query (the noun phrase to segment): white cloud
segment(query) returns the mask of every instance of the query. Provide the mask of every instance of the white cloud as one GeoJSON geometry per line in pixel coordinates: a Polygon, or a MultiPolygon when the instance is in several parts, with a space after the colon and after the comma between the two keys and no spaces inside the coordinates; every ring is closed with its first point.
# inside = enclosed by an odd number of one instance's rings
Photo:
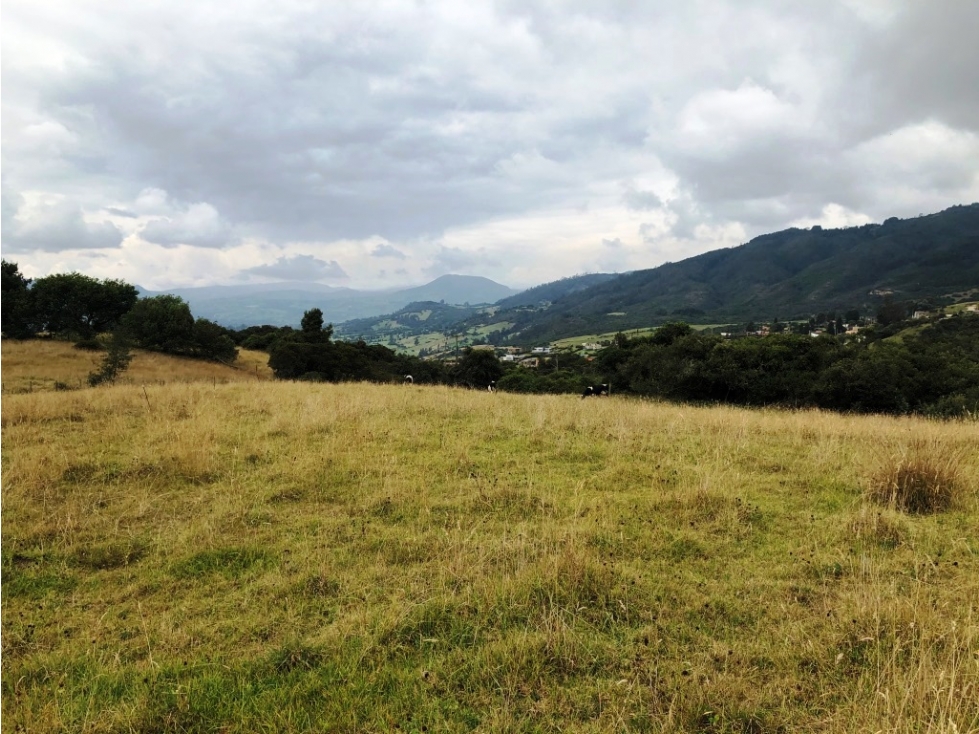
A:
{"type": "Polygon", "coordinates": [[[140,230],[140,236],[147,241],[164,246],[172,246],[183,244],[205,247],[222,247],[227,245],[232,236],[231,227],[220,215],[215,207],[205,202],[188,205],[170,216],[152,219],[140,230]]]}
{"type": "Polygon", "coordinates": [[[800,111],[791,104],[780,98],[774,92],[747,78],[734,90],[719,89],[702,92],[690,100],[678,114],[676,141],[688,154],[710,158],[731,155],[746,146],[752,147],[767,143],[771,136],[786,137],[800,137],[804,135],[806,122],[800,111]]]}
{"type": "Polygon", "coordinates": [[[841,161],[853,171],[853,187],[878,217],[886,215],[912,216],[933,211],[955,203],[969,203],[979,200],[979,136],[976,132],[957,130],[937,121],[930,120],[897,129],[869,140],[848,151],[841,161]]]}
{"type": "Polygon", "coordinates": [[[56,252],[68,250],[108,249],[117,248],[123,240],[123,235],[115,225],[108,221],[89,221],[78,204],[58,196],[45,196],[30,192],[25,196],[4,191],[2,230],[3,249],[10,252],[25,253],[38,252],[56,252]]]}

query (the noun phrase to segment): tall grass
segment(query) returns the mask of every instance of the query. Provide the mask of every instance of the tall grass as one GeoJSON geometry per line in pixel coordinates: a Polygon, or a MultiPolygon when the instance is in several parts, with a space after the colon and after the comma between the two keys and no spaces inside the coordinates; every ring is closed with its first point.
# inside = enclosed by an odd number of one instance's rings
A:
{"type": "Polygon", "coordinates": [[[979,728],[979,578],[976,548],[979,425],[964,423],[677,406],[641,401],[480,393],[441,388],[201,382],[10,395],[3,399],[3,715],[5,726],[33,731],[435,731],[966,732],[979,728]],[[863,481],[877,446],[899,446],[911,435],[957,455],[958,500],[944,512],[916,516],[868,502],[863,481]]]}
{"type": "Polygon", "coordinates": [[[961,490],[960,479],[962,459],[960,450],[933,438],[929,440],[916,437],[896,448],[878,455],[877,463],[868,481],[867,491],[870,499],[877,503],[914,513],[928,513],[946,510],[956,502],[961,490]]]}
{"type": "MultiPolygon", "coordinates": [[[[71,342],[55,340],[39,340],[21,341],[4,339],[2,343],[3,363],[2,385],[4,394],[79,389],[87,386],[87,375],[99,368],[104,352],[76,349],[71,342]]],[[[239,357],[233,365],[177,357],[134,349],[134,358],[129,367],[116,379],[119,384],[159,384],[202,381],[221,382],[258,381],[273,379],[267,364],[267,354],[248,350],[239,350],[239,357]]]]}

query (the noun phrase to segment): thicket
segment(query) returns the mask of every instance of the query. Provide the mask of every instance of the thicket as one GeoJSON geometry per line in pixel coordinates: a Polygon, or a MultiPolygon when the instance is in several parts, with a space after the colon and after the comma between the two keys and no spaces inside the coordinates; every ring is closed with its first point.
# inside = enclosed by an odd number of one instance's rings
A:
{"type": "Polygon", "coordinates": [[[238,333],[239,343],[249,348],[265,348],[269,354],[269,366],[277,378],[330,382],[353,381],[402,382],[408,374],[417,384],[451,384],[475,388],[483,388],[502,377],[505,370],[493,352],[468,349],[454,362],[434,361],[397,353],[382,345],[368,345],[362,340],[351,342],[333,340],[333,324],[324,326],[321,309],[313,309],[304,313],[300,330],[288,328],[256,327],[238,333]]]}
{"type": "Polygon", "coordinates": [[[946,417],[979,413],[979,315],[962,314],[941,320],[899,341],[873,338],[873,331],[865,341],[844,341],[830,336],[812,337],[786,334],[730,340],[692,330],[687,324],[668,324],[649,337],[631,338],[620,336],[614,345],[601,352],[597,358],[606,381],[610,381],[623,391],[675,400],[717,402],[762,406],[816,407],[842,411],[901,414],[914,413],[946,417]]]}
{"type": "Polygon", "coordinates": [[[80,348],[99,348],[98,334],[110,334],[111,366],[108,361],[93,379],[102,382],[110,380],[128,365],[128,361],[119,358],[129,345],[164,353],[225,362],[234,360],[237,352],[230,331],[206,319],[194,319],[188,305],[178,297],[170,295],[140,298],[136,287],[119,280],[100,280],[77,273],[56,274],[33,280],[21,275],[17,263],[2,261],[2,336],[20,339],[34,338],[42,334],[62,339],[75,339],[80,348]],[[111,345],[127,344],[124,351],[111,345]]]}
{"type": "Polygon", "coordinates": [[[696,331],[685,323],[668,323],[649,336],[629,338],[622,333],[591,362],[570,353],[543,358],[536,370],[502,363],[489,351],[467,349],[458,361],[440,362],[401,355],[384,346],[334,341],[332,325],[324,328],[317,308],[304,317],[304,329],[256,327],[235,334],[236,341],[252,348],[267,348],[273,373],[281,379],[393,382],[410,373],[415,383],[452,384],[481,389],[492,382],[502,391],[543,394],[578,393],[588,384],[610,382],[615,392],[680,401],[726,403],[755,406],[816,407],[846,412],[902,414],[913,413],[942,417],[979,414],[979,315],[962,314],[936,321],[912,336],[887,338],[910,326],[909,321],[862,331],[861,341],[786,333],[733,339],[696,331]]]}
{"type": "Polygon", "coordinates": [[[195,320],[188,305],[179,297],[171,295],[161,295],[139,300],[121,321],[121,325],[127,332],[136,346],[153,351],[225,362],[233,361],[238,353],[227,329],[205,319],[199,318],[195,320]]]}
{"type": "Polygon", "coordinates": [[[30,338],[42,332],[80,339],[87,339],[114,329],[123,317],[137,302],[138,292],[134,286],[119,280],[100,280],[77,273],[56,274],[32,280],[21,275],[18,264],[2,261],[2,331],[5,336],[16,338],[30,338]]]}

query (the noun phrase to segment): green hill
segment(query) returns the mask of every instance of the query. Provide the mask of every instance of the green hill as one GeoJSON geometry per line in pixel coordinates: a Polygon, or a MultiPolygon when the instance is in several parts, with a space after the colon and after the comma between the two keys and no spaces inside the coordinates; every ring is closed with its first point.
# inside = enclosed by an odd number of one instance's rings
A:
{"type": "Polygon", "coordinates": [[[889,219],[883,223],[840,229],[791,229],[758,237],[739,247],[720,250],[648,270],[629,273],[560,298],[547,311],[513,316],[503,310],[494,317],[516,321],[521,340],[543,341],[580,334],[641,327],[680,318],[698,324],[760,319],[806,317],[822,311],[852,309],[873,313],[887,294],[897,300],[929,300],[944,304],[968,298],[979,291],[979,203],[907,220],[889,219]]]}
{"type": "Polygon", "coordinates": [[[854,310],[874,314],[886,298],[938,306],[975,298],[979,291],[979,202],[908,220],[892,218],[882,223],[839,229],[790,229],[757,237],[742,246],[714,251],[660,267],[618,275],[604,273],[583,275],[550,282],[498,301],[489,309],[414,303],[392,314],[347,322],[338,326],[338,334],[361,335],[368,341],[387,341],[436,333],[496,333],[494,340],[529,344],[582,335],[641,328],[678,320],[696,324],[718,324],[749,321],[807,319],[821,312],[854,310]],[[418,318],[417,314],[434,306],[437,316],[428,320],[418,318]]]}

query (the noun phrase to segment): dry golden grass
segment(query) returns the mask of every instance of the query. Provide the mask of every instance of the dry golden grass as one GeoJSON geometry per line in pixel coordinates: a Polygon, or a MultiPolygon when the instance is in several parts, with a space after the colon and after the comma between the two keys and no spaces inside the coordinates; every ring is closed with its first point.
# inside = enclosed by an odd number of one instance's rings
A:
{"type": "Polygon", "coordinates": [[[226,384],[205,381],[12,395],[3,397],[3,716],[5,725],[32,731],[430,731],[969,732],[979,728],[979,500],[979,424],[679,406],[651,402],[492,394],[444,388],[286,383],[226,384]],[[880,446],[902,446],[911,435],[958,456],[959,499],[946,513],[911,515],[867,503],[862,482],[880,446]]]}
{"type": "Polygon", "coordinates": [[[960,479],[962,460],[960,450],[950,448],[947,443],[934,439],[929,440],[916,436],[910,440],[901,441],[900,446],[879,450],[877,464],[868,478],[867,493],[870,500],[878,504],[913,513],[928,513],[946,510],[956,502],[961,489],[960,479]]]}
{"type": "MultiPolygon", "coordinates": [[[[5,394],[55,390],[57,382],[64,388],[73,389],[87,387],[87,375],[98,368],[105,353],[75,349],[70,342],[54,340],[36,340],[30,341],[2,340],[2,389],[5,394]]],[[[241,349],[234,366],[176,357],[134,349],[134,358],[129,368],[116,381],[121,384],[132,384],[205,381],[230,382],[273,379],[267,364],[268,354],[241,349]]]]}

